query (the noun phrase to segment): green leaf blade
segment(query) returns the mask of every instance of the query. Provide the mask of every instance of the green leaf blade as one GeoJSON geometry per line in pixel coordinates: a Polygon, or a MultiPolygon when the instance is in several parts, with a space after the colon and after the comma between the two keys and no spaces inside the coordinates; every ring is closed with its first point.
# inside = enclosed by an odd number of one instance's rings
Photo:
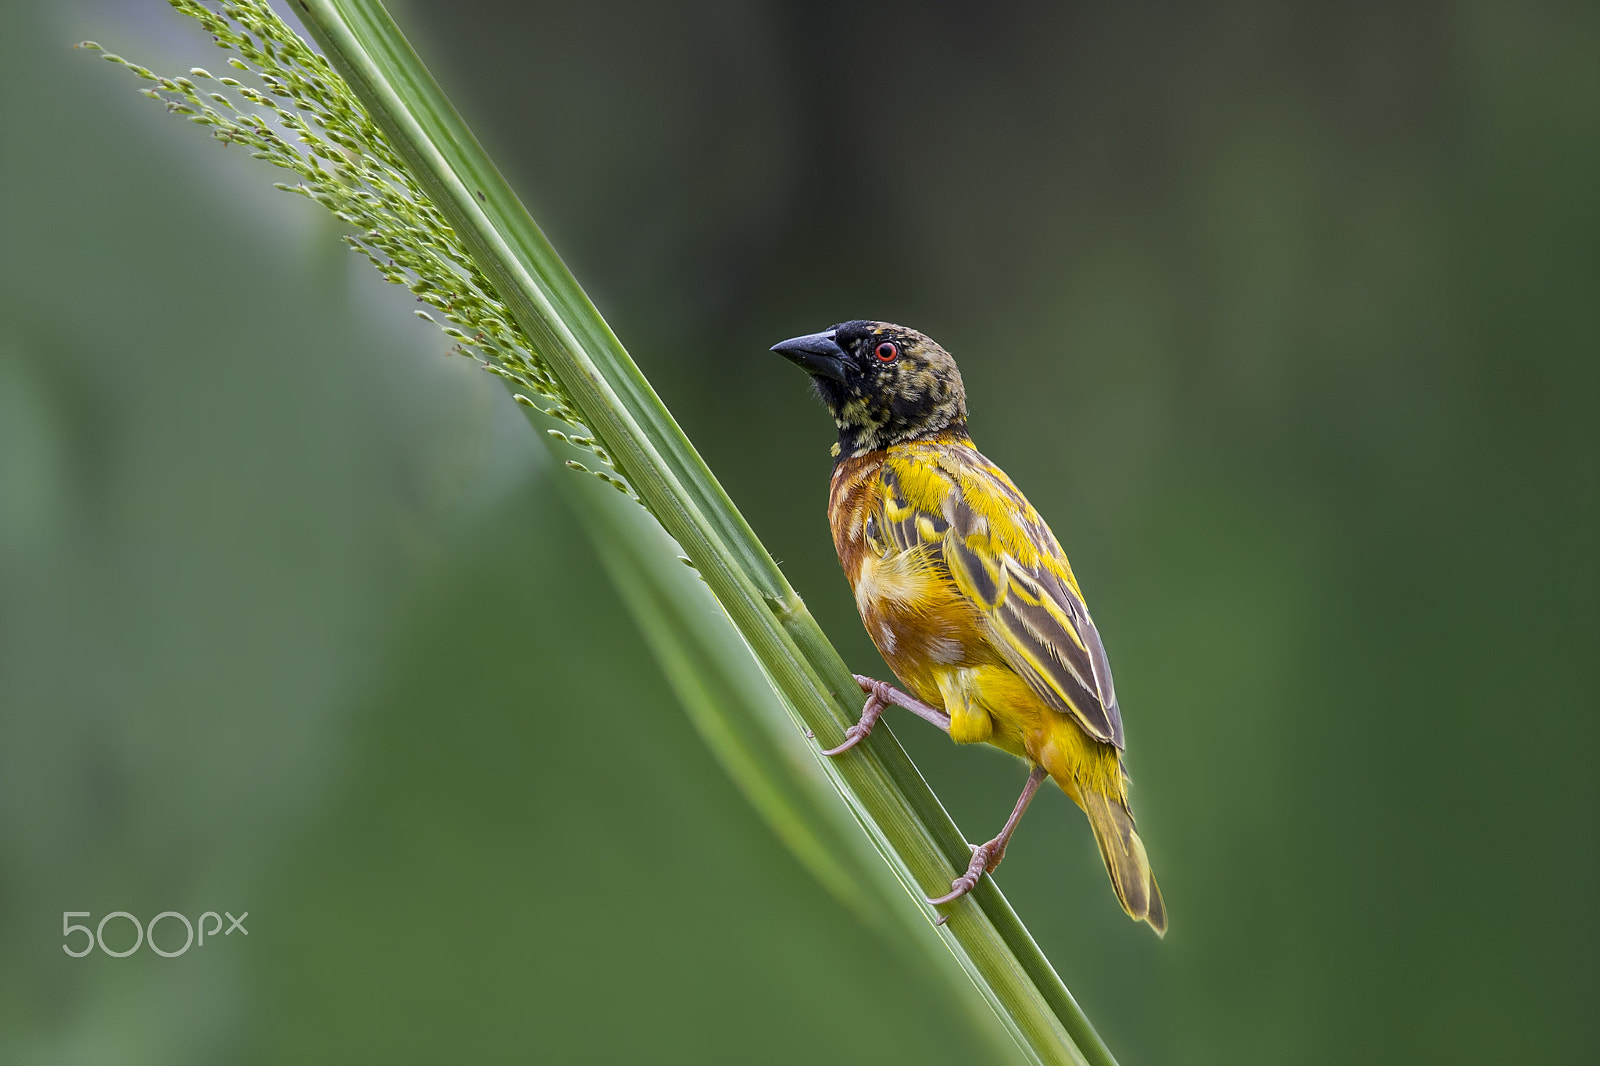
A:
{"type": "MultiPolygon", "coordinates": [[[[226,15],[251,28],[267,51],[239,50],[249,61],[295,71],[273,94],[296,97],[318,119],[324,114],[383,135],[354,139],[421,189],[428,228],[447,223],[451,238],[438,241],[443,270],[481,271],[538,360],[527,373],[488,361],[509,387],[544,391],[526,373],[553,375],[556,407],[545,409],[524,397],[526,412],[563,459],[586,446],[568,434],[575,414],[655,518],[692,562],[716,603],[709,603],[693,574],[674,561],[677,550],[630,500],[589,478],[560,479],[686,709],[745,794],[808,868],[901,951],[959,982],[963,973],[994,1013],[979,1029],[993,1033],[995,1018],[1032,1062],[1112,1064],[1114,1060],[990,877],[950,910],[948,923],[934,931],[921,893],[941,890],[968,859],[965,840],[885,725],[846,758],[823,759],[799,740],[802,727],[832,743],[855,720],[862,698],[847,667],[650,385],[377,0],[292,0],[328,60],[275,33],[261,0],[228,0],[219,14],[191,0],[170,1],[209,28],[226,15]],[[356,99],[320,81],[336,71],[356,99]],[[865,834],[853,832],[846,809],[865,834]]],[[[344,167],[348,143],[331,150],[289,115],[285,123],[311,145],[305,164],[320,180],[344,167]]],[[[267,134],[203,114],[206,124],[259,140],[273,161],[293,167],[298,161],[267,134]]],[[[371,243],[363,251],[393,280],[381,257],[371,243]]],[[[430,266],[406,264],[425,279],[430,266]]],[[[337,211],[328,195],[307,193],[337,211]]]]}

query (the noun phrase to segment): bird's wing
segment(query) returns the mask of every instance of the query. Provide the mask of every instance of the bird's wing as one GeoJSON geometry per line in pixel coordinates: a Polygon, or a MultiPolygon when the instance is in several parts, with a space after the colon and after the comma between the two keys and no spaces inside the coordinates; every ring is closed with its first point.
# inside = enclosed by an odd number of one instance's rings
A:
{"type": "Polygon", "coordinates": [[[902,550],[936,541],[942,549],[942,561],[960,592],[980,608],[992,625],[991,640],[1005,661],[1051,706],[1074,717],[1092,738],[1124,747],[1122,723],[1105,650],[1060,547],[1046,525],[1004,473],[971,448],[945,447],[936,455],[936,462],[886,463],[881,476],[884,488],[883,525],[885,537],[902,550]]]}

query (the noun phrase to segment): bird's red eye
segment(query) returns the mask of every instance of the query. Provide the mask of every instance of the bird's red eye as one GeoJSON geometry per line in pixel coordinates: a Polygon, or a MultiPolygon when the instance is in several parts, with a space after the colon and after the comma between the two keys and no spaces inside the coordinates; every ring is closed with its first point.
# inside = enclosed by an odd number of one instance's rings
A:
{"type": "Polygon", "coordinates": [[[875,356],[881,362],[887,363],[892,362],[898,357],[899,353],[897,346],[891,342],[883,342],[878,345],[875,350],[875,356]]]}

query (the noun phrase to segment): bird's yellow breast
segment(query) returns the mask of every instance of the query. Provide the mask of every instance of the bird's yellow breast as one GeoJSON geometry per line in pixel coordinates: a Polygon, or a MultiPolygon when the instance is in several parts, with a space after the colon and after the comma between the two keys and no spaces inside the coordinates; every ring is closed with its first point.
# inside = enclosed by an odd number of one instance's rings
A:
{"type": "Polygon", "coordinates": [[[956,491],[964,502],[978,501],[984,540],[1032,563],[1052,564],[1076,588],[1053,536],[1005,475],[992,466],[951,468],[951,454],[975,454],[963,437],[960,441],[925,440],[841,460],[835,470],[830,501],[830,520],[836,548],[867,632],[895,674],[917,698],[951,715],[951,737],[959,742],[985,742],[1046,765],[1072,795],[1084,772],[1115,795],[1121,788],[1114,749],[1091,739],[1024,679],[1000,652],[1005,639],[996,633],[992,621],[954,580],[944,554],[950,531],[947,502],[956,491]]]}
{"type": "MultiPolygon", "coordinates": [[[[1007,667],[988,637],[988,624],[976,606],[958,590],[941,558],[942,532],[925,510],[895,514],[896,501],[884,498],[881,475],[886,452],[843,461],[835,472],[830,512],[835,544],[866,630],[888,664],[913,695],[952,714],[952,737],[962,742],[987,741],[1025,756],[1024,720],[1033,718],[1038,700],[1007,667]],[[883,523],[910,520],[917,534],[915,545],[897,548],[882,532],[883,523]]],[[[898,462],[895,472],[913,482],[919,498],[936,497],[949,488],[936,468],[898,462]]]]}

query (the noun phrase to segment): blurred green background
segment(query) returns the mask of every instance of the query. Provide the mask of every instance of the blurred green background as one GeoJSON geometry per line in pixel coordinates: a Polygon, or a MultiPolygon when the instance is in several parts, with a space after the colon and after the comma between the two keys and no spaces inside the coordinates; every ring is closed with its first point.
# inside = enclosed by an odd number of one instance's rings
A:
{"type": "MultiPolygon", "coordinates": [[[[922,327],[962,360],[978,443],[1023,486],[1066,544],[1106,637],[1127,722],[1137,812],[1173,919],[1164,943],[1119,913],[1081,815],[1051,791],[1025,822],[998,880],[1123,1063],[1591,1063],[1600,1058],[1596,970],[1600,387],[1600,10],[1591,4],[1147,4],[545,3],[411,0],[395,10],[429,62],[837,643],[859,670],[881,671],[833,558],[823,515],[832,429],[799,375],[764,350],[777,339],[859,316],[922,327]]],[[[157,0],[10,1],[1,38],[0,278],[0,1061],[23,1064],[362,1062],[969,1062],[982,1055],[943,1000],[818,888],[749,810],[689,727],[553,487],[542,449],[493,380],[470,369],[353,255],[314,206],[269,189],[280,177],[139,98],[128,74],[68,46],[85,36],[167,72],[223,61],[204,35],[157,0]],[[175,959],[62,955],[59,913],[249,911],[248,928],[175,959]]],[[[987,837],[1010,807],[1022,770],[1000,754],[961,748],[902,716],[893,725],[969,837],[987,837]]]]}

